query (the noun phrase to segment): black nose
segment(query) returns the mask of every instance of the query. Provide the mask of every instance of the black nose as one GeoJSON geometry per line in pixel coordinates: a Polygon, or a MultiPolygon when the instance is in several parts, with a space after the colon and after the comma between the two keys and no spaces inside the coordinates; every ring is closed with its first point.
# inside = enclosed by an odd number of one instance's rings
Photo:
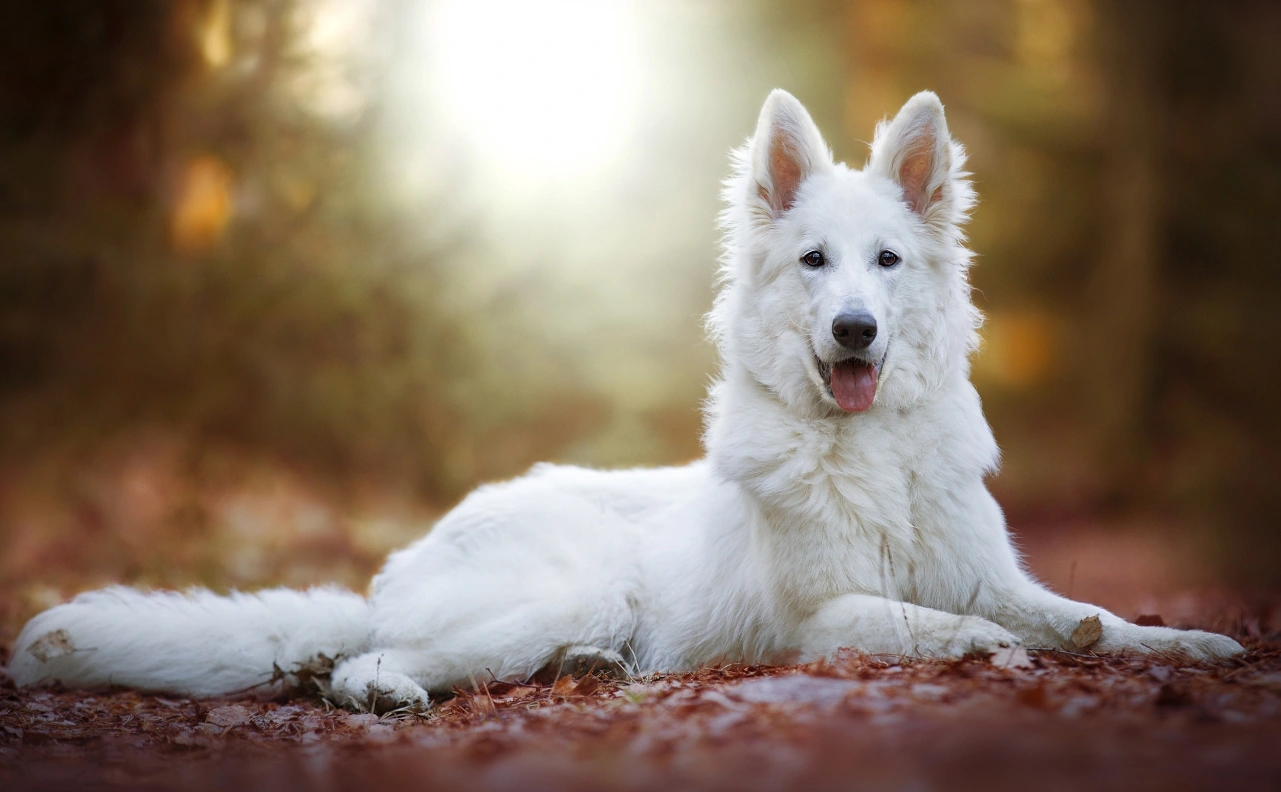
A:
{"type": "Polygon", "coordinates": [[[877,332],[877,324],[875,319],[868,311],[853,311],[840,313],[835,319],[832,326],[833,336],[840,345],[851,350],[861,350],[867,348],[875,339],[877,332]]]}

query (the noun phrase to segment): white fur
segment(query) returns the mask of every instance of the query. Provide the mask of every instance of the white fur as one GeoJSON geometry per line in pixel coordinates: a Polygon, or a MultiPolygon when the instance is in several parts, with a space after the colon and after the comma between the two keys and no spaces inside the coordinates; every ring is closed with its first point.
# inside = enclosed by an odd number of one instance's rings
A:
{"type": "Polygon", "coordinates": [[[734,157],[736,171],[726,183],[724,281],[708,322],[724,364],[707,404],[706,459],[686,467],[608,472],[542,465],[517,480],[477,489],[419,542],[393,555],[374,581],[368,606],[348,594],[272,592],[221,600],[206,593],[142,595],[119,589],[87,594],[33,618],[18,640],[11,671],[20,685],[56,678],[73,684],[112,683],[206,695],[248,687],[319,652],[345,656],[333,674],[334,693],[347,703],[425,703],[427,694],[480,680],[525,678],[574,647],[621,653],[636,669],[678,671],[722,660],[757,663],[815,659],[846,645],[878,653],[949,657],[1013,643],[1063,647],[1084,617],[1102,618],[1101,651],[1179,652],[1198,660],[1242,652],[1232,639],[1202,632],[1135,626],[1095,606],[1070,601],[1044,590],[1023,571],[983,477],[997,466],[998,450],[967,374],[980,318],[970,299],[962,224],[975,199],[963,169],[964,151],[949,135],[941,103],[933,93],[917,94],[878,133],[863,171],[835,163],[805,109],[789,94],[776,90],[765,103],[755,135],[734,157]],[[835,314],[850,307],[872,312],[880,330],[867,355],[884,363],[874,404],[861,414],[843,413],[828,391],[817,364],[841,358],[830,328],[835,314]],[[60,629],[78,651],[40,661],[32,646],[60,629]],[[798,260],[816,247],[826,252],[827,265],[811,269],[798,260]],[[902,262],[887,269],[876,262],[882,249],[898,252],[902,262]]]}
{"type": "Polygon", "coordinates": [[[9,671],[21,685],[54,678],[79,685],[118,685],[199,695],[214,695],[237,691],[275,691],[286,681],[277,671],[292,672],[301,660],[361,652],[369,647],[369,605],[364,599],[350,592],[326,588],[297,591],[278,589],[222,597],[205,590],[144,594],[121,586],[86,593],[33,617],[20,634],[9,671]]]}

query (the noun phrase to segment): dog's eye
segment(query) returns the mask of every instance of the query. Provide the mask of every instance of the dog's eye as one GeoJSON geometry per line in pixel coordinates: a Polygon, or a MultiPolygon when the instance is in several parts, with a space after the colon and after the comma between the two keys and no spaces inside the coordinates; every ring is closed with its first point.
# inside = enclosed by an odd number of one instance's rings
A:
{"type": "Polygon", "coordinates": [[[883,267],[891,267],[898,263],[902,259],[895,253],[888,250],[884,250],[879,254],[878,263],[883,267]]]}
{"type": "Polygon", "coordinates": [[[801,261],[808,266],[816,268],[825,265],[825,259],[822,253],[816,249],[808,252],[801,257],[801,261]]]}

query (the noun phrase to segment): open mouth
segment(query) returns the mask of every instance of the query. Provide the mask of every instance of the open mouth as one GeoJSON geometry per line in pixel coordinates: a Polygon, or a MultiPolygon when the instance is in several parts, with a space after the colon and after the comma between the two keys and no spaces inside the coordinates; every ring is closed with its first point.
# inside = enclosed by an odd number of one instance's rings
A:
{"type": "Polygon", "coordinates": [[[885,360],[885,356],[875,363],[856,358],[850,358],[832,363],[827,363],[815,356],[820,377],[825,383],[829,393],[841,409],[847,412],[863,412],[873,404],[879,379],[879,375],[885,360]]]}

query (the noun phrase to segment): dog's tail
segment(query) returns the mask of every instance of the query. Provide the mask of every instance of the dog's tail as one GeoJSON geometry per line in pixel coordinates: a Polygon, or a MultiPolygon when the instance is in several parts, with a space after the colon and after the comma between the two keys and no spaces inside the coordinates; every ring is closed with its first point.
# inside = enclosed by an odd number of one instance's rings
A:
{"type": "Polygon", "coordinates": [[[229,694],[243,691],[276,692],[293,680],[301,668],[316,669],[316,661],[367,651],[371,623],[367,601],[356,594],[331,587],[301,591],[279,589],[219,596],[204,589],[146,594],[121,586],[86,593],[35,616],[20,632],[8,670],[19,687],[56,680],[73,687],[118,684],[149,691],[201,696],[229,694]]]}

